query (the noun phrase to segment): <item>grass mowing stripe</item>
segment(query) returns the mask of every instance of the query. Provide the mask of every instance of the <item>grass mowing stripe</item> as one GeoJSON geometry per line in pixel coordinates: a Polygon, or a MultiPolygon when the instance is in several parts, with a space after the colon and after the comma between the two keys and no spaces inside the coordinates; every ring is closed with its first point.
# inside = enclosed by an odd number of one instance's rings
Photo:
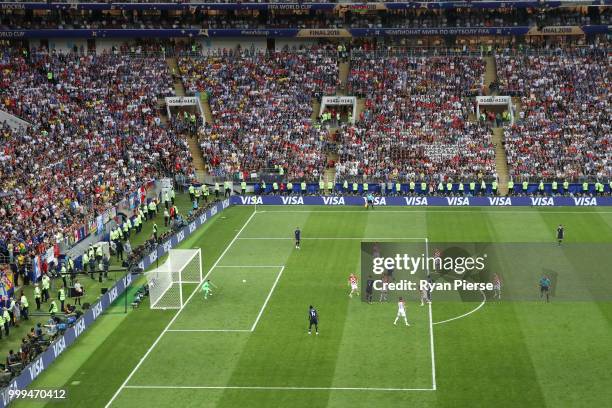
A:
{"type": "MultiPolygon", "coordinates": [[[[343,285],[339,296],[336,281],[345,282],[349,270],[354,270],[358,261],[359,250],[357,241],[328,240],[318,242],[314,240],[303,241],[301,250],[295,249],[290,241],[279,240],[278,244],[287,254],[284,273],[257,327],[256,335],[250,336],[235,365],[228,386],[302,387],[321,388],[336,387],[333,383],[336,364],[337,349],[340,345],[348,298],[343,285]],[[320,312],[320,336],[307,334],[307,311],[309,303],[314,305],[320,312]],[[273,355],[265,352],[271,346],[274,350],[273,355]],[[266,383],[260,383],[260,375],[266,383]]],[[[256,229],[259,236],[279,235],[290,226],[286,236],[292,237],[293,225],[299,225],[302,231],[302,238],[324,235],[320,231],[335,231],[336,235],[353,236],[362,235],[366,218],[356,219],[341,217],[331,224],[319,217],[298,218],[299,223],[291,217],[277,217],[273,214],[264,213],[245,234],[246,237],[256,229]]],[[[268,392],[248,393],[225,389],[217,407],[253,406],[289,406],[298,394],[280,394],[272,389],[268,392]]],[[[330,390],[321,390],[312,396],[310,403],[314,406],[326,406],[330,390]]],[[[245,256],[265,258],[266,252],[249,252],[250,245],[243,248],[245,256]]]]}
{"type": "MultiPolygon", "coordinates": [[[[183,307],[181,307],[157,338],[128,376],[120,387],[105,406],[106,408],[110,407],[113,402],[135,373],[144,361],[173,323],[178,317],[183,309],[183,307]]],[[[237,233],[233,239],[221,254],[205,276],[204,275],[204,281],[214,269],[236,240],[240,234],[246,227],[256,214],[256,211],[254,211],[242,227],[237,233]]],[[[185,303],[186,304],[190,301],[197,292],[198,287],[196,287],[187,299],[185,303]]]]}
{"type": "MultiPolygon", "coordinates": [[[[610,242],[610,216],[584,208],[568,214],[545,209],[518,211],[434,211],[385,212],[379,207],[366,217],[326,209],[326,213],[287,213],[265,212],[255,217],[239,237],[288,237],[283,240],[237,240],[222,262],[236,268],[221,269],[220,263],[213,274],[240,282],[215,301],[227,304],[226,311],[213,312],[221,321],[243,311],[227,303],[230,293],[243,298],[249,312],[244,325],[226,325],[230,329],[251,326],[279,271],[264,266],[287,265],[254,332],[177,332],[167,333],[113,404],[113,408],[146,405],[164,407],[176,404],[201,408],[247,407],[378,406],[466,407],[471,406],[529,407],[550,406],[605,406],[612,397],[612,390],[607,386],[612,355],[606,352],[611,326],[612,302],[588,302],[602,297],[608,284],[608,274],[594,268],[599,262],[605,270],[606,260],[592,253],[586,263],[568,246],[558,250],[553,236],[558,222],[567,225],[567,242],[610,242]],[[559,296],[567,295],[569,286],[576,285],[585,296],[585,302],[557,301],[547,305],[540,302],[508,300],[521,294],[538,299],[535,277],[541,269],[535,262],[528,268],[512,250],[500,250],[499,265],[506,278],[501,302],[490,300],[476,314],[434,327],[436,392],[376,392],[375,389],[427,390],[431,363],[425,359],[431,341],[426,330],[416,331],[427,327],[429,315],[441,321],[469,312],[479,303],[434,301],[430,315],[427,307],[409,309],[410,329],[387,330],[389,314],[396,311],[391,303],[377,312],[353,299],[346,314],[341,311],[347,300],[346,277],[353,267],[353,253],[361,240],[305,240],[301,252],[292,249],[293,228],[301,225],[304,237],[350,237],[429,236],[433,242],[549,242],[552,259],[540,267],[558,271],[563,283],[558,289],[559,296]],[[319,338],[303,336],[305,317],[303,303],[310,301],[321,309],[323,330],[319,338]],[[376,365],[369,353],[388,353],[388,365],[376,365]],[[350,223],[358,222],[367,217],[366,232],[356,231],[350,223]],[[411,362],[418,360],[423,369],[417,372],[410,371],[411,362]],[[362,339],[366,346],[352,350],[362,339]]],[[[103,406],[172,315],[144,310],[130,315],[88,359],[80,373],[69,380],[82,380],[79,386],[67,385],[70,401],[58,405],[73,408],[103,406]],[[124,356],[120,367],[110,354],[124,356]],[[123,343],[141,343],[128,349],[123,343]],[[101,396],[90,392],[99,389],[101,396]]],[[[235,207],[227,210],[228,224],[218,224],[213,233],[223,236],[222,244],[226,245],[254,209],[235,207]],[[232,220],[234,214],[242,214],[241,218],[232,220]]],[[[210,304],[183,311],[180,320],[193,313],[202,315],[212,329],[227,327],[212,320],[210,304]]],[[[197,237],[219,255],[223,250],[214,234],[197,237]]],[[[527,246],[530,256],[539,256],[539,246],[527,246]]],[[[204,260],[208,267],[215,261],[212,255],[204,260]]],[[[35,403],[19,403],[18,407],[36,407],[35,403]]],[[[183,329],[203,329],[208,326],[188,326],[183,329]]]]}
{"type": "Polygon", "coordinates": [[[258,323],[265,309],[267,304],[275,289],[279,280],[282,275],[285,268],[283,265],[280,270],[275,281],[274,282],[260,310],[258,315],[251,328],[251,332],[253,332],[257,326],[258,323]]]}
{"type": "Polygon", "coordinates": [[[609,402],[612,394],[607,387],[593,388],[593,378],[603,378],[610,373],[598,367],[612,365],[612,356],[605,350],[610,339],[610,324],[600,306],[605,303],[596,301],[610,296],[601,294],[601,287],[610,288],[612,283],[607,266],[600,269],[590,263],[592,258],[608,264],[608,246],[599,244],[602,238],[608,241],[612,238],[609,233],[610,229],[605,229],[594,232],[592,226],[603,222],[599,214],[586,213],[567,219],[554,217],[546,213],[541,213],[542,223],[552,236],[558,224],[563,224],[566,229],[566,242],[557,247],[555,242],[551,243],[559,251],[558,260],[566,268],[552,269],[552,273],[558,272],[556,293],[551,304],[535,303],[530,307],[528,302],[514,305],[521,312],[519,321],[523,332],[532,334],[525,339],[525,346],[531,354],[539,384],[548,406],[597,406],[600,398],[607,393],[609,402]],[[577,302],[555,301],[556,297],[567,300],[569,292],[569,298],[576,297],[577,302]],[[589,360],[600,361],[596,367],[589,360]],[[586,241],[592,244],[575,244],[586,241]],[[596,270],[604,273],[594,274],[596,270]]]}
{"type": "MultiPolygon", "coordinates": [[[[174,311],[149,310],[146,299],[143,306],[125,315],[109,315],[97,320],[66,352],[62,353],[52,366],[39,375],[29,388],[36,389],[66,389],[69,397],[65,400],[42,401],[22,400],[13,403],[16,407],[23,408],[55,407],[80,408],[103,407],[151,344],[167,324],[174,311]],[[117,321],[116,325],[110,324],[117,321]]],[[[207,249],[203,261],[207,270],[250,215],[251,209],[233,207],[222,217],[213,219],[181,244],[189,249],[196,242],[207,249]]]]}

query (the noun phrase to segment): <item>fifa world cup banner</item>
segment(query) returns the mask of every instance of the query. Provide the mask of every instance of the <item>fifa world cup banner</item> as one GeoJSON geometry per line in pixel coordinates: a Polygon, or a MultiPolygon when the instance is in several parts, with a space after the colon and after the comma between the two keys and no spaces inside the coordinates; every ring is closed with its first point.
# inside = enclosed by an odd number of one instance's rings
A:
{"type": "MultiPolygon", "coordinates": [[[[502,197],[495,196],[487,197],[466,197],[462,196],[448,197],[413,196],[400,196],[384,197],[374,196],[372,206],[447,206],[451,207],[460,206],[531,206],[535,207],[556,206],[612,206],[612,197],[608,196],[602,197],[502,197]]],[[[241,196],[235,195],[230,198],[232,205],[310,205],[333,206],[366,206],[366,197],[356,196],[298,196],[294,195],[282,196],[241,196]]]]}
{"type": "MultiPolygon", "coordinates": [[[[14,378],[0,393],[0,408],[6,407],[19,395],[19,391],[24,390],[50,365],[89,327],[95,322],[98,318],[132,283],[132,275],[129,273],[122,278],[83,314],[79,319],[51,344],[49,348],[23,369],[20,375],[14,378]]],[[[219,203],[202,214],[158,247],[158,249],[144,258],[139,265],[143,270],[147,268],[161,256],[180,243],[210,219],[230,206],[230,201],[226,200],[219,203]]]]}
{"type": "Polygon", "coordinates": [[[610,26],[604,25],[587,25],[573,27],[549,28],[544,32],[534,32],[530,26],[502,27],[473,27],[389,28],[317,29],[275,28],[245,29],[48,29],[0,30],[0,39],[70,38],[188,38],[202,37],[213,38],[255,37],[280,38],[340,38],[384,36],[396,37],[417,36],[476,36],[489,35],[496,36],[525,35],[530,32],[534,35],[565,35],[600,34],[610,33],[610,26]]]}
{"type": "MultiPolygon", "coordinates": [[[[276,0],[261,3],[249,2],[231,2],[227,3],[198,1],[180,2],[161,1],[156,2],[114,1],[69,1],[64,0],[42,1],[9,1],[0,3],[0,10],[95,10],[99,11],[108,10],[151,10],[155,11],[162,10],[193,11],[204,10],[333,10],[341,11],[346,10],[368,11],[373,10],[438,9],[472,8],[477,9],[520,8],[536,8],[546,6],[552,8],[561,6],[564,2],[557,0],[534,1],[534,0],[504,2],[500,1],[480,1],[476,2],[466,1],[417,2],[404,0],[396,2],[367,2],[350,1],[339,4],[322,2],[303,3],[297,1],[287,3],[276,0]]],[[[597,6],[609,4],[609,0],[582,0],[579,5],[584,6],[592,5],[597,6]]]]}

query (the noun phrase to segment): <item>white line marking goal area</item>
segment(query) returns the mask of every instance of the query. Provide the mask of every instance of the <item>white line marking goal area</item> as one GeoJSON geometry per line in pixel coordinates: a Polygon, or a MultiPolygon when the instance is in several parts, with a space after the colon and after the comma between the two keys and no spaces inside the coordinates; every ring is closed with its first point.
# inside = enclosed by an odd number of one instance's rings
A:
{"type": "MultiPolygon", "coordinates": [[[[437,389],[436,380],[432,310],[431,303],[428,308],[429,338],[431,358],[431,387],[425,388],[405,388],[391,387],[387,388],[375,387],[319,387],[267,386],[263,385],[241,386],[224,385],[216,386],[199,385],[195,386],[165,385],[129,385],[130,381],[145,361],[167,333],[198,333],[214,335],[219,332],[254,333],[285,270],[285,265],[219,265],[227,253],[238,240],[247,240],[251,239],[264,240],[293,239],[289,237],[242,237],[241,235],[257,214],[262,214],[262,211],[254,211],[245,222],[203,278],[205,281],[213,271],[244,269],[277,269],[278,271],[266,297],[251,327],[233,328],[204,328],[192,327],[182,328],[173,327],[178,318],[199,291],[199,285],[193,290],[182,307],[179,309],[142,357],[105,406],[107,408],[112,406],[123,389],[222,389],[298,391],[362,391],[383,392],[418,391],[433,391],[437,389]]],[[[428,249],[428,238],[384,237],[327,237],[313,238],[309,237],[302,239],[323,240],[340,240],[373,241],[391,240],[404,241],[425,241],[426,252],[428,249]]]]}

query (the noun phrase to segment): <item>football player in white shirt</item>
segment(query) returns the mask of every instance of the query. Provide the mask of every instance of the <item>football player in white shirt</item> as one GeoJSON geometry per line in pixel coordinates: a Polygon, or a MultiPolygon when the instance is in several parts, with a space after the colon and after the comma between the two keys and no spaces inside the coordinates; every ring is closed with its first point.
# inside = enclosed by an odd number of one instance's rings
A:
{"type": "Polygon", "coordinates": [[[429,298],[429,291],[428,293],[427,289],[422,289],[421,292],[421,302],[420,306],[424,306],[425,303],[431,303],[430,299],[429,298]]]}
{"type": "Polygon", "coordinates": [[[357,276],[356,278],[355,274],[351,273],[349,277],[349,282],[351,289],[351,290],[348,296],[352,298],[353,294],[359,295],[358,294],[358,289],[357,276]]]}
{"type": "Polygon", "coordinates": [[[496,298],[501,299],[501,281],[498,275],[496,274],[495,273],[493,279],[494,291],[493,298],[496,298]]]}
{"type": "Polygon", "coordinates": [[[405,309],[405,303],[402,297],[400,297],[398,303],[398,310],[397,315],[394,322],[394,325],[397,325],[397,322],[401,315],[402,318],[403,317],[406,326],[410,326],[408,322],[407,321],[405,309]]]}

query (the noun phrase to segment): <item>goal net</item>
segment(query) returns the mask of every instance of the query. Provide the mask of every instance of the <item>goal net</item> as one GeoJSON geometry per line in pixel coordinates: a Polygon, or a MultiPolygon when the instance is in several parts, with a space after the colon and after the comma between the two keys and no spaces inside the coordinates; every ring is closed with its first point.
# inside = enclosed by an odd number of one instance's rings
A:
{"type": "Polygon", "coordinates": [[[201,249],[171,249],[169,253],[167,260],[159,267],[149,272],[145,273],[149,289],[150,305],[150,309],[179,309],[184,306],[183,284],[190,283],[200,284],[203,278],[202,276],[201,249]]]}

